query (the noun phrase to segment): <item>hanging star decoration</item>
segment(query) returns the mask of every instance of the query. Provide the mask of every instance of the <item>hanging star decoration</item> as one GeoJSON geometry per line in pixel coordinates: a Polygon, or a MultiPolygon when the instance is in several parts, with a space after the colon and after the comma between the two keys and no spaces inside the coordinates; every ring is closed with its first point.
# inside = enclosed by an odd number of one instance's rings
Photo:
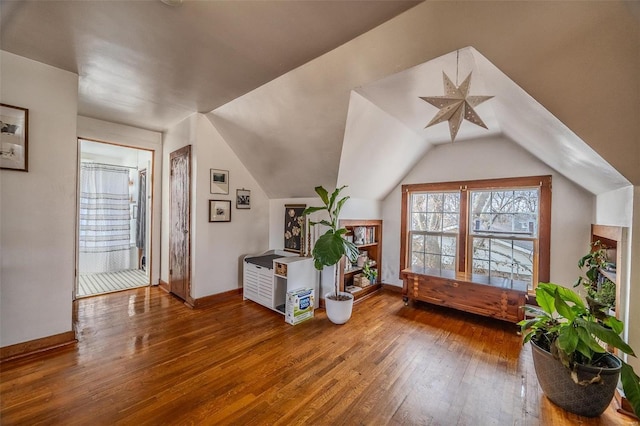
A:
{"type": "Polygon", "coordinates": [[[471,79],[471,72],[460,86],[456,87],[446,74],[443,71],[443,76],[445,96],[419,97],[434,106],[440,109],[436,116],[424,127],[426,128],[448,120],[452,143],[453,142],[464,119],[487,129],[485,124],[475,111],[474,108],[483,102],[494,97],[492,96],[468,96],[471,79]]]}

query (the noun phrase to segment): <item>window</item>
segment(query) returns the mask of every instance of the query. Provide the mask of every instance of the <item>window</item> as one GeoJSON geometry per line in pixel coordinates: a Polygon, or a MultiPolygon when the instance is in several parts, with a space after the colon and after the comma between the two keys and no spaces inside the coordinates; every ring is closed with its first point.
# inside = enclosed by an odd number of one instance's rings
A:
{"type": "Polygon", "coordinates": [[[460,207],[460,194],[456,192],[419,192],[411,195],[411,228],[410,232],[411,250],[411,264],[431,270],[440,274],[444,271],[455,273],[455,264],[459,229],[460,207]]]}
{"type": "Polygon", "coordinates": [[[549,281],[550,201],[551,176],[428,184],[403,185],[403,205],[401,270],[408,268],[421,273],[451,278],[463,273],[474,282],[503,286],[532,291],[539,280],[549,281]]]}

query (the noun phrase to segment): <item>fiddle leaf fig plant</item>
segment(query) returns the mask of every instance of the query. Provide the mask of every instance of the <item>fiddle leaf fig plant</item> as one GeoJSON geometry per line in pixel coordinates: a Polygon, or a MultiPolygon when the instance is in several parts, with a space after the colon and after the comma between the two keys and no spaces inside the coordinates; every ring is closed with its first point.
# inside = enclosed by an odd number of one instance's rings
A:
{"type": "MultiPolygon", "coordinates": [[[[346,186],[335,189],[331,194],[322,186],[316,186],[315,190],[325,206],[311,207],[306,208],[302,214],[304,216],[321,211],[327,211],[328,219],[317,221],[309,221],[310,226],[321,225],[327,226],[328,230],[322,235],[317,240],[312,251],[312,255],[314,259],[314,265],[317,270],[321,270],[326,266],[333,266],[340,262],[343,256],[346,256],[351,262],[355,262],[359,253],[357,248],[354,244],[342,237],[348,232],[345,228],[341,228],[338,221],[341,209],[350,196],[339,198],[340,193],[346,186]]],[[[339,286],[337,277],[334,277],[335,297],[339,301],[339,286]]]]}
{"type": "MultiPolygon", "coordinates": [[[[624,327],[621,321],[607,313],[605,305],[588,296],[586,297],[587,305],[583,302],[579,295],[572,290],[552,283],[539,283],[536,290],[536,300],[539,307],[525,306],[525,310],[532,314],[533,318],[518,322],[524,335],[523,343],[533,340],[538,346],[550,353],[571,371],[571,376],[576,383],[584,385],[592,384],[578,382],[576,371],[577,364],[598,366],[599,358],[608,351],[601,344],[605,344],[610,348],[616,348],[629,355],[636,356],[633,350],[620,336],[624,327]]],[[[640,413],[640,379],[630,365],[621,360],[622,364],[620,376],[625,394],[636,413],[640,413]]]]}

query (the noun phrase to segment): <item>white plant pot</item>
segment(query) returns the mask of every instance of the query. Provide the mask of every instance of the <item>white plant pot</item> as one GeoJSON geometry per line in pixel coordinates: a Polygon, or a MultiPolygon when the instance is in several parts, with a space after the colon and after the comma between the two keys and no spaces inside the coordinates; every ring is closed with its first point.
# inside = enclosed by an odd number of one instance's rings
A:
{"type": "Polygon", "coordinates": [[[345,292],[340,292],[337,294],[347,296],[350,300],[340,301],[330,299],[329,296],[334,295],[336,292],[330,292],[325,295],[325,299],[326,313],[329,320],[335,324],[345,324],[351,317],[354,299],[352,294],[345,292]]]}

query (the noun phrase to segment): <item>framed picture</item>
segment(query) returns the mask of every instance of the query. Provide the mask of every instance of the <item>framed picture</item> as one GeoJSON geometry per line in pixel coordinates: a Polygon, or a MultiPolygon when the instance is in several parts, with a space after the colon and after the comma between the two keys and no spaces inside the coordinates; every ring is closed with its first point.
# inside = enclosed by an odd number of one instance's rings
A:
{"type": "Polygon", "coordinates": [[[294,205],[285,205],[284,238],[284,250],[292,252],[302,252],[304,240],[305,217],[301,215],[307,206],[303,204],[298,204],[294,205]]]}
{"type": "Polygon", "coordinates": [[[210,200],[209,209],[209,222],[231,222],[231,200],[210,200]]]}
{"type": "Polygon", "coordinates": [[[0,168],[22,171],[28,171],[28,109],[4,104],[0,104],[0,168]]]}
{"type": "Polygon", "coordinates": [[[229,194],[229,171],[225,170],[214,169],[210,169],[210,194],[229,194]]]}
{"type": "Polygon", "coordinates": [[[243,188],[241,189],[237,189],[236,192],[236,208],[239,209],[250,209],[250,190],[247,190],[243,188]]]}

